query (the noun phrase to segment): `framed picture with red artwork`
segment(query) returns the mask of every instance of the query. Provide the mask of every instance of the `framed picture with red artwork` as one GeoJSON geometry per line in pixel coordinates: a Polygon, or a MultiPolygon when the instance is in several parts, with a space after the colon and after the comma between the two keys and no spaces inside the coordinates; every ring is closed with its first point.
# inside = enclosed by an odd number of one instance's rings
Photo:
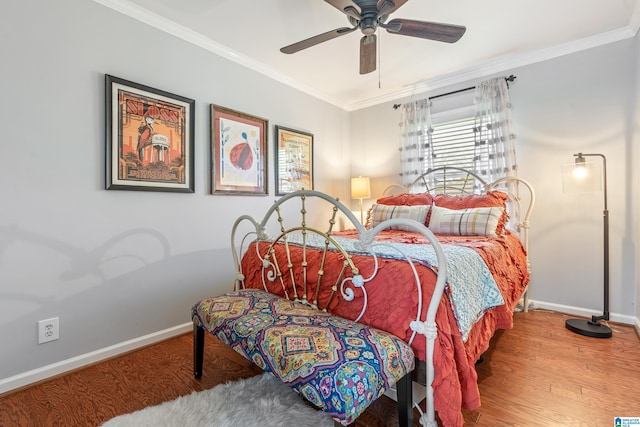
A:
{"type": "Polygon", "coordinates": [[[211,194],[250,195],[268,195],[267,176],[266,172],[267,162],[267,136],[269,123],[267,119],[254,116],[212,104],[211,109],[211,176],[211,194]]]}
{"type": "Polygon", "coordinates": [[[109,75],[106,75],[106,127],[106,190],[134,190],[194,193],[194,114],[195,100],[109,75]]]}

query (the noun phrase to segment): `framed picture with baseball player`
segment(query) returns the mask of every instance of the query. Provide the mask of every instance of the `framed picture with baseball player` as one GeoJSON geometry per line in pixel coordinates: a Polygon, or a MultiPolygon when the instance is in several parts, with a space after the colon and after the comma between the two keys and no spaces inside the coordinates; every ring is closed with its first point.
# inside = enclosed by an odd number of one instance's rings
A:
{"type": "Polygon", "coordinates": [[[194,193],[194,114],[195,100],[112,76],[106,74],[106,190],[134,190],[194,193]]]}
{"type": "Polygon", "coordinates": [[[211,133],[211,194],[247,195],[268,195],[266,167],[267,163],[267,134],[269,124],[268,120],[216,105],[212,104],[210,117],[211,133]]]}

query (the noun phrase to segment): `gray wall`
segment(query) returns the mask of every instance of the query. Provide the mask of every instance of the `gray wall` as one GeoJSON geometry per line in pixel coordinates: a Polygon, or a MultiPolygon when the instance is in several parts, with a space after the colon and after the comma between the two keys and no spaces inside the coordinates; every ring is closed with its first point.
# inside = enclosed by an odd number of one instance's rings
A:
{"type": "Polygon", "coordinates": [[[521,175],[532,179],[539,195],[532,238],[531,261],[534,268],[534,283],[532,293],[536,299],[562,305],[579,307],[603,311],[603,243],[603,194],[562,193],[562,164],[573,162],[573,153],[604,153],[607,157],[608,198],[610,215],[610,309],[612,313],[635,317],[637,246],[633,231],[638,224],[634,201],[637,196],[631,187],[634,164],[631,149],[634,140],[633,123],[637,113],[635,87],[637,78],[635,53],[637,40],[631,39],[515,70],[523,84],[514,88],[514,103],[517,107],[514,117],[523,150],[521,175]]]}
{"type": "MultiPolygon", "coordinates": [[[[638,156],[638,134],[637,87],[638,38],[630,39],[550,60],[510,70],[500,75],[516,74],[517,80],[510,89],[520,169],[519,176],[531,182],[538,193],[532,221],[530,255],[532,272],[531,295],[542,306],[579,314],[601,313],[603,308],[603,193],[581,194],[562,193],[562,165],[573,162],[573,153],[602,153],[607,155],[610,222],[611,311],[617,320],[633,323],[638,316],[637,246],[638,242],[638,181],[635,173],[638,156]]],[[[354,163],[351,169],[368,171],[377,190],[382,191],[389,183],[397,182],[399,111],[392,109],[393,103],[409,101],[405,99],[351,113],[351,138],[354,163]]],[[[475,81],[457,86],[415,95],[410,99],[418,99],[473,85],[475,81]]]]}
{"type": "Polygon", "coordinates": [[[230,289],[233,277],[229,235],[232,223],[240,214],[265,212],[275,199],[273,168],[273,126],[279,124],[315,134],[315,188],[348,200],[349,146],[345,143],[349,124],[348,113],[89,0],[27,0],[5,2],[0,19],[0,56],[2,63],[0,118],[2,125],[2,200],[0,218],[0,379],[190,322],[190,306],[198,299],[230,289]],[[195,194],[184,194],[104,190],[104,73],[195,99],[195,194]],[[270,197],[209,195],[209,106],[210,102],[269,119],[269,181],[270,197]],[[36,345],[36,321],[56,316],[60,317],[60,341],[36,345]]]}

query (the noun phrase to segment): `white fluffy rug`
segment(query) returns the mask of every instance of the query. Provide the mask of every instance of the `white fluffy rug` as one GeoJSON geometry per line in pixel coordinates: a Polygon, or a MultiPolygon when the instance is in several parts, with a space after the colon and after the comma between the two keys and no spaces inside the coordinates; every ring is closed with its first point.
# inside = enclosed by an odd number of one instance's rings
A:
{"type": "Polygon", "coordinates": [[[212,389],[180,397],[175,400],[127,414],[119,416],[105,423],[102,427],[149,427],[153,426],[178,427],[212,426],[219,427],[279,427],[283,426],[312,427],[333,427],[333,420],[327,415],[308,406],[296,392],[276,379],[270,374],[263,374],[258,376],[217,386],[212,389]]]}

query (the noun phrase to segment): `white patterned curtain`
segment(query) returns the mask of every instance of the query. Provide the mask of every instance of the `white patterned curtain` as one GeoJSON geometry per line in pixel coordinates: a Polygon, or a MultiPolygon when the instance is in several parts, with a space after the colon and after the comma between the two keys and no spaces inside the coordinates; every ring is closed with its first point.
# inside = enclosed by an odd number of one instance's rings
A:
{"type": "Polygon", "coordinates": [[[475,117],[475,143],[474,170],[488,182],[492,182],[500,178],[508,176],[517,177],[517,168],[515,148],[515,136],[512,130],[511,104],[507,82],[503,76],[482,82],[476,86],[474,103],[476,112],[475,117]]]}
{"type": "Polygon", "coordinates": [[[424,99],[408,103],[404,103],[401,108],[400,138],[401,164],[401,183],[406,187],[425,171],[433,167],[433,151],[430,141],[429,135],[432,130],[431,125],[431,107],[429,99],[424,99]]]}

